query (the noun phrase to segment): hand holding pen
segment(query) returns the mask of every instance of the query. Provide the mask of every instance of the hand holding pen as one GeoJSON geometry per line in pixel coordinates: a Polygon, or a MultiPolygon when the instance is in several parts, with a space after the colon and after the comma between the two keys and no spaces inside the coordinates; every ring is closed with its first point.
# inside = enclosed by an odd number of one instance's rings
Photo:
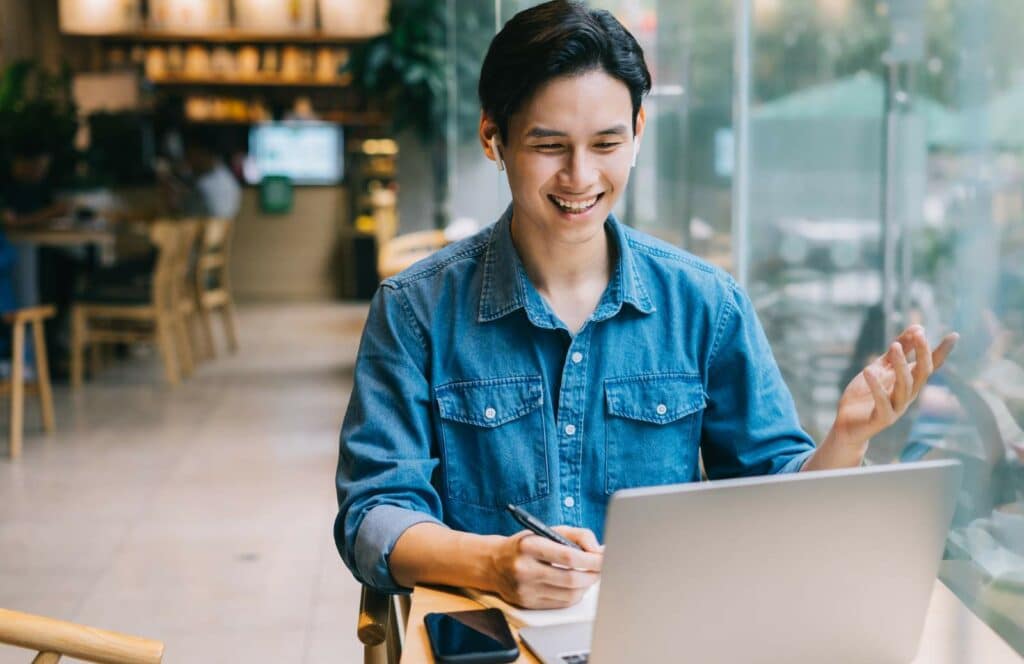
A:
{"type": "MultiPolygon", "coordinates": [[[[560,543],[548,535],[536,536],[530,528],[503,540],[492,560],[492,568],[498,593],[508,602],[522,607],[543,609],[562,608],[576,604],[598,579],[603,559],[602,550],[593,532],[587,529],[565,526],[545,527],[555,535],[567,541],[568,545],[560,543]]],[[[534,525],[543,523],[537,520],[534,525]]]]}

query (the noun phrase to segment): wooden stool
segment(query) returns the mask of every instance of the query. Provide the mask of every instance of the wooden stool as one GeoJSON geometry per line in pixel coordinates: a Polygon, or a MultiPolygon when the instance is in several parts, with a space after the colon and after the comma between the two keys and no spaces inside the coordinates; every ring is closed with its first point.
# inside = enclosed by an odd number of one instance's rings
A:
{"type": "Polygon", "coordinates": [[[38,392],[40,400],[43,428],[48,433],[55,431],[55,422],[52,393],[48,368],[43,321],[56,315],[53,306],[40,306],[16,310],[4,315],[4,321],[13,325],[11,367],[10,381],[0,384],[0,391],[11,393],[9,454],[12,459],[18,458],[21,452],[23,433],[24,401],[25,391],[38,392]],[[24,358],[26,325],[31,323],[34,343],[36,374],[35,384],[26,385],[24,379],[24,358]]]}

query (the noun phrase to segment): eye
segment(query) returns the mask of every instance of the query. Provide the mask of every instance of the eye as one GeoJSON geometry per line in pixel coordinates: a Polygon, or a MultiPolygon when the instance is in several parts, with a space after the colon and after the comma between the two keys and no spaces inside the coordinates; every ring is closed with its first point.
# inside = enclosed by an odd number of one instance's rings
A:
{"type": "Polygon", "coordinates": [[[548,151],[555,150],[562,148],[562,144],[547,143],[549,144],[540,144],[533,146],[537,149],[544,150],[548,151]]]}
{"type": "Polygon", "coordinates": [[[604,142],[594,145],[598,148],[604,150],[611,150],[623,144],[620,142],[604,142]]]}

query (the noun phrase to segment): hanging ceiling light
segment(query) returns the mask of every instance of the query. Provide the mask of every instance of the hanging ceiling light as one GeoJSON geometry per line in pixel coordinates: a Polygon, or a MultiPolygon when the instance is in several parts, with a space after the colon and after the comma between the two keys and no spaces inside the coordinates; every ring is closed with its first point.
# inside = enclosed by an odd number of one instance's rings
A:
{"type": "Polygon", "coordinates": [[[319,0],[320,15],[323,32],[330,35],[360,37],[372,36],[384,33],[388,30],[387,19],[390,5],[389,0],[319,0]]]}
{"type": "Polygon", "coordinates": [[[315,0],[235,0],[235,9],[236,27],[244,31],[274,33],[312,32],[315,28],[314,17],[315,0]]]}
{"type": "Polygon", "coordinates": [[[193,33],[224,29],[229,25],[228,0],[149,0],[149,14],[150,28],[174,32],[193,33]]]}
{"type": "Polygon", "coordinates": [[[61,31],[68,34],[100,34],[136,30],[140,24],[140,0],[59,0],[59,23],[61,31]]]}

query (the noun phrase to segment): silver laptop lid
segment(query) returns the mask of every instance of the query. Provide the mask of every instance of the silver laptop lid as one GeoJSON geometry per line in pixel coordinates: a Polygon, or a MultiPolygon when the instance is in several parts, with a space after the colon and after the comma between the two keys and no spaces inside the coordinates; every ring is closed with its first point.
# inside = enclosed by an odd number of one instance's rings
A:
{"type": "Polygon", "coordinates": [[[907,663],[914,657],[954,507],[962,470],[957,462],[942,461],[784,475],[620,491],[612,497],[607,520],[605,561],[590,661],[594,664],[683,661],[708,663],[907,663]]]}

